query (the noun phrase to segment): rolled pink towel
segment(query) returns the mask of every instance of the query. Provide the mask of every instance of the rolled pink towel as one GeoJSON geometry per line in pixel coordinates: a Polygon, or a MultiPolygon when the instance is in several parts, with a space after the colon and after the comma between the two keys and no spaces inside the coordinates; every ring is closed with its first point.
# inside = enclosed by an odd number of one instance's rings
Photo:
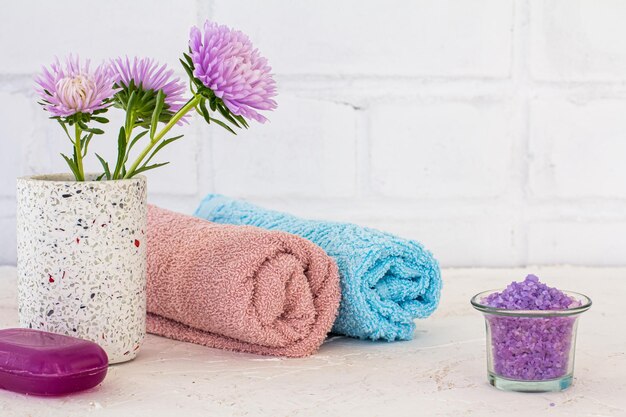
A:
{"type": "Polygon", "coordinates": [[[161,336],[216,348],[273,356],[302,357],[314,353],[322,343],[333,324],[340,301],[339,277],[336,264],[322,249],[305,239],[283,232],[269,231],[254,227],[223,225],[151,206],[148,210],[148,234],[147,331],[161,336]]]}

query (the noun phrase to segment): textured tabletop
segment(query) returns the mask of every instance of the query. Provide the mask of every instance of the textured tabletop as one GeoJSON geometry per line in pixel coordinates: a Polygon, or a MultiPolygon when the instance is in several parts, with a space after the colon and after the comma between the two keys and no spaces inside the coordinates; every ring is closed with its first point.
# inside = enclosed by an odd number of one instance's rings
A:
{"type": "MultiPolygon", "coordinates": [[[[316,355],[303,359],[280,359],[220,351],[149,335],[139,356],[133,362],[112,366],[103,384],[87,392],[58,399],[34,398],[0,390],[0,417],[147,416],[154,417],[187,416],[416,416],[626,416],[626,309],[620,304],[626,291],[626,269],[604,268],[544,267],[530,270],[496,269],[451,269],[443,271],[444,286],[441,307],[430,319],[419,321],[414,341],[396,343],[368,342],[339,337],[330,338],[316,355]],[[580,318],[574,385],[563,393],[526,394],[501,392],[487,385],[483,318],[469,306],[469,297],[481,290],[500,287],[515,279],[523,279],[525,272],[534,272],[550,285],[585,293],[593,299],[594,306],[580,318]]],[[[0,267],[0,328],[17,326],[15,268],[0,267]]]]}

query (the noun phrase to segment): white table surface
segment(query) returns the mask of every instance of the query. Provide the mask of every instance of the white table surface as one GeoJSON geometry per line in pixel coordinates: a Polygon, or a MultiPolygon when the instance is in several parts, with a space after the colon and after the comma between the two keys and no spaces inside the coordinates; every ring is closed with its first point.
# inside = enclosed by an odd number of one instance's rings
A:
{"type": "MultiPolygon", "coordinates": [[[[626,268],[543,267],[530,270],[514,269],[451,269],[443,271],[444,287],[441,306],[431,318],[418,321],[414,341],[393,343],[360,341],[342,337],[333,337],[325,343],[316,355],[303,359],[281,359],[221,351],[149,335],[138,358],[129,363],[111,366],[106,379],[100,386],[79,394],[55,399],[31,397],[0,390],[0,417],[147,416],[153,417],[196,416],[465,416],[626,416],[626,311],[622,304],[626,289],[626,268]],[[469,298],[480,290],[502,287],[512,280],[523,278],[526,272],[535,272],[551,285],[584,293],[593,298],[594,306],[580,319],[574,385],[564,392],[532,394],[501,392],[491,387],[486,380],[484,327],[481,315],[470,307],[469,298]]],[[[15,268],[0,266],[0,328],[17,326],[15,268]]]]}

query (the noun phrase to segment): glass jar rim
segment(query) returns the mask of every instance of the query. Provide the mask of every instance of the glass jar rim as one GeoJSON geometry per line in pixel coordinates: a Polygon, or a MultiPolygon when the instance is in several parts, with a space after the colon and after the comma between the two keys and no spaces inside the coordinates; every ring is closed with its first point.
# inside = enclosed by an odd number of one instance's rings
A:
{"type": "Polygon", "coordinates": [[[496,292],[502,292],[504,288],[501,289],[489,290],[481,292],[473,296],[470,301],[471,305],[477,310],[483,313],[503,316],[518,317],[553,317],[577,315],[586,311],[591,307],[592,303],[591,299],[586,295],[576,292],[563,290],[562,292],[580,302],[581,305],[565,309],[551,310],[513,310],[493,307],[483,304],[482,300],[489,295],[496,292]]]}

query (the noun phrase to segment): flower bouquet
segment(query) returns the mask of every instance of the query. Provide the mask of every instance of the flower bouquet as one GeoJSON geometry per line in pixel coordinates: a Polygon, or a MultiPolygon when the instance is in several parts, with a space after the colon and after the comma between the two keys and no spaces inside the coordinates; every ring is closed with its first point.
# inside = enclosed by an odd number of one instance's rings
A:
{"type": "Polygon", "coordinates": [[[71,173],[33,176],[18,179],[18,273],[20,322],[22,326],[85,338],[99,343],[107,352],[111,363],[127,361],[135,357],[145,334],[145,305],[146,255],[144,242],[146,222],[146,178],[139,174],[168,164],[157,157],[169,145],[183,137],[173,132],[177,126],[191,122],[192,113],[198,112],[206,123],[216,125],[235,134],[237,129],[248,128],[250,119],[264,123],[267,119],[259,112],[275,110],[276,85],[268,64],[244,33],[207,21],[202,28],[191,28],[188,52],[179,60],[189,79],[189,94],[185,83],[173,75],[175,71],[148,58],[117,58],[96,67],[71,55],[63,64],[57,59],[35,79],[41,105],[60,126],[71,145],[71,151],[61,154],[71,173]],[[105,133],[107,111],[121,109],[125,115],[123,123],[109,139],[118,151],[114,160],[108,160],[94,153],[101,166],[101,172],[85,173],[84,166],[91,142],[105,133]]]}

